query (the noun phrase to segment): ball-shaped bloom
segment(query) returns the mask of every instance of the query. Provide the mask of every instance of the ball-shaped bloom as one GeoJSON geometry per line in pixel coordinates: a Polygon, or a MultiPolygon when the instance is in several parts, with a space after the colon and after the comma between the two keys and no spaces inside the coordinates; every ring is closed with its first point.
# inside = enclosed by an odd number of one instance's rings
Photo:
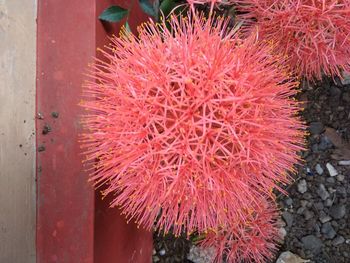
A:
{"type": "Polygon", "coordinates": [[[325,1],[315,0],[282,0],[278,1],[272,0],[241,0],[244,12],[243,19],[256,19],[259,30],[259,35],[262,40],[265,40],[275,46],[275,50],[289,57],[289,63],[296,73],[309,79],[321,79],[323,73],[330,76],[341,75],[341,70],[350,71],[350,0],[329,0],[325,1]]]}
{"type": "Polygon", "coordinates": [[[303,139],[302,125],[297,116],[298,104],[290,98],[295,92],[296,83],[289,79],[285,70],[270,52],[267,46],[257,43],[253,37],[242,42],[235,34],[226,28],[227,20],[218,19],[215,23],[200,16],[190,16],[186,18],[170,18],[171,31],[163,24],[148,23],[142,26],[137,37],[130,35],[112,39],[109,52],[103,52],[106,62],[97,61],[93,68],[92,79],[85,87],[84,92],[87,97],[83,104],[89,111],[83,121],[87,131],[83,138],[88,161],[96,162],[91,178],[97,186],[105,184],[104,194],[112,194],[115,198],[111,205],[120,207],[127,216],[150,230],[156,221],[156,227],[166,231],[172,229],[176,235],[184,230],[189,232],[214,228],[229,221],[244,221],[246,216],[238,211],[250,208],[260,195],[271,195],[271,190],[280,183],[289,182],[285,172],[292,169],[293,164],[298,161],[297,151],[302,148],[303,139]]]}
{"type": "Polygon", "coordinates": [[[231,221],[225,226],[210,230],[206,234],[204,239],[199,242],[199,245],[203,247],[212,249],[215,256],[214,262],[221,263],[221,262],[234,263],[248,262],[261,263],[269,261],[277,250],[277,245],[281,240],[278,234],[279,225],[277,220],[278,216],[277,209],[273,203],[262,197],[257,205],[256,203],[249,211],[240,211],[246,214],[246,221],[231,221]]]}

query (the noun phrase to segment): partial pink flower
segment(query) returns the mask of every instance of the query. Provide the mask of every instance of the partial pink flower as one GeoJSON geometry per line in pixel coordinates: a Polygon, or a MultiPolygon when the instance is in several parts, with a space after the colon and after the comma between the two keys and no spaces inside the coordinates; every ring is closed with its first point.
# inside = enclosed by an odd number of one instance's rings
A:
{"type": "Polygon", "coordinates": [[[307,77],[309,79],[321,79],[323,74],[331,76],[341,76],[341,70],[350,71],[350,1],[346,0],[329,0],[325,1],[303,0],[237,0],[243,3],[239,5],[245,12],[240,16],[247,21],[257,20],[256,24],[259,29],[259,38],[268,42],[275,47],[275,51],[289,57],[288,62],[298,75],[307,77]]]}
{"type": "Polygon", "coordinates": [[[248,211],[240,211],[246,214],[246,221],[231,221],[226,225],[217,229],[209,230],[204,239],[200,241],[199,245],[203,247],[213,249],[215,253],[215,258],[214,262],[219,263],[223,262],[232,263],[248,262],[261,263],[270,261],[278,249],[277,244],[281,241],[278,235],[278,228],[280,227],[276,219],[278,216],[277,209],[274,204],[262,198],[259,203],[254,206],[248,211]]]}
{"type": "Polygon", "coordinates": [[[299,104],[290,98],[296,93],[296,82],[292,80],[283,64],[285,59],[272,56],[268,45],[256,42],[255,37],[248,38],[244,42],[226,27],[227,21],[219,18],[215,23],[210,19],[189,15],[187,19],[170,17],[172,31],[167,30],[166,24],[148,23],[141,28],[138,37],[129,34],[119,38],[113,38],[110,49],[103,52],[106,62],[97,60],[93,67],[92,78],[84,87],[85,100],[82,104],[87,110],[83,123],[86,131],[83,137],[83,146],[88,161],[93,165],[91,179],[97,187],[104,185],[104,195],[111,194],[114,199],[110,206],[118,206],[128,218],[149,229],[153,227],[178,234],[182,232],[202,231],[232,222],[246,222],[248,215],[240,211],[251,209],[252,204],[258,204],[261,198],[273,198],[272,189],[280,189],[280,184],[289,183],[288,171],[293,171],[293,165],[300,160],[297,153],[303,146],[303,126],[298,116],[299,104]]]}

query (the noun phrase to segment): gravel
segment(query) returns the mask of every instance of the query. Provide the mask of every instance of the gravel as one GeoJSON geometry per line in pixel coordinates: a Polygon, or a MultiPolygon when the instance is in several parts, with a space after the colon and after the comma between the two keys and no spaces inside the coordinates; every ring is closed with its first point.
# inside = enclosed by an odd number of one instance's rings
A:
{"type": "Polygon", "coordinates": [[[327,170],[328,168],[329,175],[333,177],[334,176],[338,175],[338,173],[336,169],[329,163],[327,163],[326,166],[327,170]]]}
{"type": "Polygon", "coordinates": [[[328,223],[323,224],[321,229],[321,233],[322,232],[324,237],[327,239],[333,239],[336,235],[337,234],[332,225],[330,222],[326,222],[328,223]]]}
{"type": "Polygon", "coordinates": [[[328,191],[326,189],[324,185],[322,184],[320,184],[318,188],[317,193],[322,200],[326,200],[330,196],[328,191]]]}
{"type": "Polygon", "coordinates": [[[313,235],[308,235],[303,237],[302,237],[301,241],[305,249],[309,250],[313,253],[319,253],[323,245],[322,241],[317,237],[313,235]]]}
{"type": "Polygon", "coordinates": [[[304,193],[307,191],[307,184],[306,180],[302,179],[303,180],[300,180],[297,186],[297,190],[301,193],[303,194],[304,193]]]}
{"type": "Polygon", "coordinates": [[[315,168],[317,173],[320,175],[322,175],[324,171],[320,164],[317,164],[315,168]]]}
{"type": "Polygon", "coordinates": [[[323,132],[324,129],[324,125],[320,122],[314,122],[310,123],[309,129],[311,134],[313,135],[317,135],[323,132]]]}
{"type": "Polygon", "coordinates": [[[346,162],[344,159],[343,161],[339,161],[338,164],[344,166],[349,166],[350,164],[350,160],[346,160],[346,162]]]}
{"type": "Polygon", "coordinates": [[[329,214],[335,219],[340,219],[344,217],[346,213],[346,210],[345,205],[336,205],[332,206],[329,210],[329,214]]]}

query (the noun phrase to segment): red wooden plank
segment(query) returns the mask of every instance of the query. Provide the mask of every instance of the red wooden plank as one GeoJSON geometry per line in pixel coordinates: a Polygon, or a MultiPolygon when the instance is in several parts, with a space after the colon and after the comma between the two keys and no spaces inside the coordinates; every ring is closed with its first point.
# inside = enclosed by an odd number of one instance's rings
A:
{"type": "Polygon", "coordinates": [[[81,1],[77,0],[40,0],[38,4],[37,85],[37,110],[44,118],[37,120],[37,147],[39,151],[37,155],[37,251],[37,262],[43,263],[54,262],[93,262],[93,232],[94,192],[92,188],[87,182],[87,176],[82,167],[80,149],[77,142],[80,129],[78,116],[82,110],[78,105],[83,77],[82,73],[95,53],[95,0],[89,0],[81,1]],[[43,134],[44,125],[50,125],[51,131],[47,134],[43,134]],[[59,114],[58,118],[52,118],[52,111],[59,114]]]}
{"type": "MultiPolygon", "coordinates": [[[[81,151],[78,144],[78,134],[82,131],[78,119],[83,110],[77,105],[81,94],[81,85],[84,78],[82,74],[87,65],[96,54],[96,47],[106,42],[106,35],[100,23],[95,19],[101,10],[108,6],[108,1],[90,0],[39,0],[38,6],[37,110],[44,119],[37,119],[37,147],[39,151],[37,157],[37,262],[41,263],[56,262],[94,262],[98,263],[121,262],[150,262],[152,245],[151,234],[142,231],[138,231],[134,225],[126,225],[124,219],[119,214],[118,210],[107,209],[107,203],[102,202],[98,199],[96,207],[96,217],[94,204],[95,198],[93,189],[87,182],[87,176],[81,164],[81,151]],[[58,113],[58,119],[52,116],[53,111],[58,113]],[[46,134],[42,134],[46,126],[46,134]]],[[[138,10],[136,19],[140,19],[140,10],[138,10]]],[[[130,24],[136,24],[136,20],[130,24]]]]}

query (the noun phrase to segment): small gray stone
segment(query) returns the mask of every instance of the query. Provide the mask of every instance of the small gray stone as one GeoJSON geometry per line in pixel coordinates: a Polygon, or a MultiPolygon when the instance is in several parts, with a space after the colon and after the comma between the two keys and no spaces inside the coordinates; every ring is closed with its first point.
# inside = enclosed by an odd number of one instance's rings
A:
{"type": "Polygon", "coordinates": [[[187,259],[195,263],[202,263],[213,262],[215,257],[215,253],[214,249],[210,248],[203,248],[195,246],[192,246],[187,256],[187,259]]]}
{"type": "Polygon", "coordinates": [[[328,192],[323,184],[320,184],[317,190],[317,194],[319,195],[322,200],[325,200],[330,196],[328,192]]]}
{"type": "Polygon", "coordinates": [[[165,249],[161,249],[158,253],[160,254],[158,255],[164,256],[166,253],[165,249]]]}
{"type": "Polygon", "coordinates": [[[326,136],[321,136],[321,139],[319,145],[318,143],[318,148],[320,151],[324,151],[332,147],[333,145],[330,139],[326,136]]]}
{"type": "Polygon", "coordinates": [[[316,253],[320,252],[323,245],[321,240],[315,236],[313,235],[308,235],[301,238],[301,241],[305,249],[307,249],[314,253],[316,253]]]}
{"type": "Polygon", "coordinates": [[[324,224],[325,223],[330,221],[331,219],[332,218],[323,211],[321,211],[319,217],[320,222],[324,224]]]}
{"type": "Polygon", "coordinates": [[[286,211],[284,213],[283,211],[282,217],[286,223],[288,227],[291,227],[293,224],[294,219],[292,214],[286,211]]]}
{"type": "Polygon", "coordinates": [[[326,222],[328,223],[323,224],[321,230],[322,234],[323,232],[324,237],[328,239],[332,239],[336,236],[336,232],[330,222],[326,222]]]}
{"type": "Polygon", "coordinates": [[[301,179],[303,180],[300,180],[297,186],[298,191],[303,194],[304,193],[307,191],[307,183],[305,179],[301,179]]]}
{"type": "Polygon", "coordinates": [[[335,181],[334,177],[328,177],[326,180],[328,183],[333,184],[335,183],[335,181]]]}
{"type": "Polygon", "coordinates": [[[157,256],[153,256],[153,262],[159,262],[160,260],[161,259],[157,256]]]}
{"type": "Polygon", "coordinates": [[[298,214],[302,214],[305,210],[307,208],[303,207],[299,207],[296,213],[298,214]]]}
{"type": "Polygon", "coordinates": [[[341,81],[342,85],[349,85],[350,83],[350,73],[348,72],[344,72],[342,76],[341,81]]]}
{"type": "Polygon", "coordinates": [[[304,210],[304,216],[305,220],[309,220],[314,217],[314,213],[311,211],[310,210],[306,210],[305,212],[304,210]]]}
{"type": "Polygon", "coordinates": [[[300,203],[302,207],[306,207],[308,205],[309,201],[305,200],[301,200],[300,203]]]}
{"type": "Polygon", "coordinates": [[[346,213],[346,209],[344,205],[334,205],[330,208],[329,212],[330,216],[334,218],[335,219],[340,219],[344,217],[346,213]]]}
{"type": "Polygon", "coordinates": [[[293,204],[293,200],[292,199],[288,197],[288,199],[287,197],[284,201],[285,205],[289,207],[290,206],[293,204]]]}
{"type": "Polygon", "coordinates": [[[329,173],[329,175],[333,177],[334,176],[338,175],[338,173],[336,169],[329,163],[328,164],[327,162],[326,167],[329,173]]]}
{"type": "Polygon", "coordinates": [[[278,236],[279,236],[281,240],[284,240],[287,234],[287,232],[285,228],[283,227],[281,227],[278,232],[278,236]]]}
{"type": "Polygon", "coordinates": [[[320,122],[311,122],[309,128],[311,134],[313,135],[317,135],[323,132],[324,128],[324,125],[320,122]]]}
{"type": "Polygon", "coordinates": [[[324,206],[322,202],[320,201],[321,202],[316,202],[314,205],[315,208],[320,211],[324,209],[324,206]]]}
{"type": "Polygon", "coordinates": [[[350,160],[342,160],[344,161],[339,161],[338,163],[339,165],[348,166],[350,165],[350,160]]]}
{"type": "Polygon", "coordinates": [[[333,200],[329,199],[326,199],[324,203],[325,206],[327,207],[331,207],[333,204],[333,200]]]}
{"type": "Polygon", "coordinates": [[[309,262],[309,260],[305,260],[300,257],[299,256],[294,254],[289,251],[288,251],[281,253],[281,254],[277,260],[276,263],[304,263],[309,262]]]}
{"type": "Polygon", "coordinates": [[[332,242],[333,245],[336,246],[343,244],[345,241],[344,237],[342,236],[337,236],[332,242]]]}
{"type": "Polygon", "coordinates": [[[343,180],[345,179],[344,175],[340,174],[338,175],[336,176],[338,177],[336,177],[339,182],[345,181],[343,180]]]}
{"type": "Polygon", "coordinates": [[[315,166],[316,172],[320,175],[322,175],[324,171],[320,164],[316,164],[316,168],[315,166]]]}

